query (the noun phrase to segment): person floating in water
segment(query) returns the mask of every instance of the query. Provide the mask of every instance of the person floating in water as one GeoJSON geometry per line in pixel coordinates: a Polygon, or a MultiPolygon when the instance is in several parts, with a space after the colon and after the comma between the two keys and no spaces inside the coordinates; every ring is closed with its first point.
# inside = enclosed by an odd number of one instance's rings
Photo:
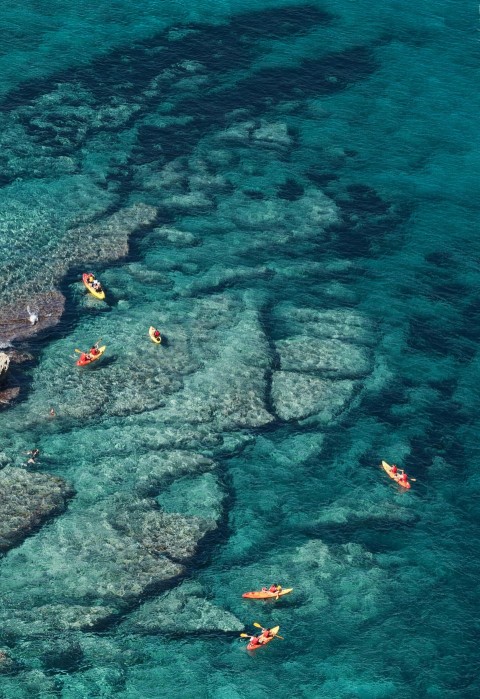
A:
{"type": "Polygon", "coordinates": [[[35,464],[35,461],[37,457],[38,457],[40,453],[39,449],[36,448],[32,450],[27,452],[26,453],[31,456],[30,457],[27,462],[27,464],[35,464]]]}
{"type": "Polygon", "coordinates": [[[49,413],[50,417],[55,417],[56,415],[56,413],[53,407],[51,407],[49,413]]]}

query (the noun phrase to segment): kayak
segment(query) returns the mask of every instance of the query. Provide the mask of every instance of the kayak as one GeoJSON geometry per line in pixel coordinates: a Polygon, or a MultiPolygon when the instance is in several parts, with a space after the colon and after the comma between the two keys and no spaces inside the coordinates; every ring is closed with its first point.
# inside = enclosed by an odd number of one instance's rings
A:
{"type": "Polygon", "coordinates": [[[247,650],[255,650],[268,644],[278,633],[280,628],[279,626],[276,626],[272,628],[271,627],[270,631],[272,635],[265,639],[263,639],[263,634],[263,633],[258,637],[263,640],[260,644],[256,645],[252,645],[251,641],[247,646],[247,650]]]}
{"type": "Polygon", "coordinates": [[[149,334],[150,338],[154,343],[159,344],[161,343],[161,336],[158,338],[155,337],[154,334],[156,330],[157,329],[152,326],[150,326],[149,330],[149,334]]]}
{"type": "Polygon", "coordinates": [[[102,300],[105,299],[105,293],[103,289],[97,290],[93,289],[93,287],[89,284],[87,280],[90,275],[86,273],[85,272],[82,276],[82,278],[83,282],[88,291],[95,297],[102,300]]]}
{"type": "Polygon", "coordinates": [[[81,353],[80,357],[76,363],[77,366],[84,366],[92,363],[97,360],[102,356],[106,349],[106,346],[103,346],[99,348],[99,353],[89,359],[87,359],[87,353],[81,353]]]}
{"type": "Polygon", "coordinates": [[[293,588],[284,588],[279,593],[275,593],[268,591],[255,591],[243,593],[242,596],[243,598],[252,599],[258,599],[262,600],[280,597],[289,593],[292,592],[293,588]]]}
{"type": "Polygon", "coordinates": [[[381,464],[386,473],[402,487],[406,489],[410,489],[411,488],[411,484],[407,481],[408,482],[401,482],[400,477],[393,473],[392,472],[392,466],[391,466],[386,462],[382,460],[381,464]]]}

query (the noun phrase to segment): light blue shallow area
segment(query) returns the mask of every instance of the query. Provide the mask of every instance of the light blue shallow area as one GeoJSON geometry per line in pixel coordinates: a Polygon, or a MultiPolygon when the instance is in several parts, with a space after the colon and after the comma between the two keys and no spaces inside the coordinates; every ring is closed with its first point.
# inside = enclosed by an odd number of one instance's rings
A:
{"type": "Polygon", "coordinates": [[[171,696],[212,699],[288,698],[471,699],[478,696],[478,443],[479,314],[477,30],[476,11],[451,2],[423,2],[408,8],[395,2],[255,3],[144,3],[50,3],[48,11],[36,2],[9,5],[2,71],[0,227],[3,276],[2,301],[34,306],[36,295],[57,287],[66,298],[65,313],[56,329],[15,347],[35,355],[22,371],[20,400],[0,415],[0,464],[25,468],[25,451],[35,446],[42,452],[34,471],[63,477],[76,491],[67,508],[2,557],[0,565],[0,647],[16,664],[0,669],[0,697],[141,699],[171,696]],[[253,630],[252,621],[281,626],[282,639],[250,655],[238,633],[253,630]],[[295,590],[275,603],[242,600],[242,593],[274,582],[295,590]],[[414,480],[410,492],[402,491],[380,470],[381,459],[400,464],[414,480]],[[100,339],[108,351],[98,364],[78,370],[75,352],[100,339]],[[79,275],[89,267],[100,277],[108,294],[104,303],[87,296],[79,275]],[[162,330],[162,345],[154,345],[147,336],[150,324],[162,330]]]}

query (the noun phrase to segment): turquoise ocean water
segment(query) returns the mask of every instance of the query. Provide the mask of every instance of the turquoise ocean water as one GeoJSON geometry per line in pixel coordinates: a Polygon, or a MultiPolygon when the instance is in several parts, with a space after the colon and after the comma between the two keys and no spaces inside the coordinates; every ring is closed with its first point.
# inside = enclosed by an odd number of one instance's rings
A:
{"type": "Polygon", "coordinates": [[[76,490],[66,510],[2,557],[0,564],[0,646],[16,663],[0,677],[0,697],[139,699],[174,696],[184,699],[316,698],[323,699],[472,699],[478,697],[479,453],[478,449],[480,248],[478,238],[480,153],[478,131],[479,16],[476,5],[427,0],[416,3],[326,2],[86,2],[24,0],[2,10],[3,52],[0,61],[0,240],[2,247],[2,303],[34,304],[36,294],[58,288],[65,297],[65,312],[56,328],[13,346],[35,356],[20,372],[20,399],[0,415],[0,465],[24,467],[26,450],[36,446],[42,451],[34,470],[62,477],[76,490]],[[280,626],[283,638],[250,656],[238,635],[255,621],[280,626]],[[296,588],[276,604],[242,600],[241,593],[273,582],[296,588]],[[73,353],[100,338],[108,350],[101,363],[78,372],[73,353]],[[409,492],[401,492],[378,467],[381,459],[401,464],[416,481],[409,492]],[[91,267],[108,289],[105,303],[86,297],[79,277],[91,267]],[[165,335],[158,348],[146,336],[152,323],[165,335]]]}

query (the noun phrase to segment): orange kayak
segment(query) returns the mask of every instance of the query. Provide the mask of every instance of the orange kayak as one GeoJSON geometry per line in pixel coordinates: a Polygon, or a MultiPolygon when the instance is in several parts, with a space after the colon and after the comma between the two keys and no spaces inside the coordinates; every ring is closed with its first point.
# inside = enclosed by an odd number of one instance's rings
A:
{"type": "Polygon", "coordinates": [[[255,591],[243,593],[242,596],[243,598],[252,599],[258,599],[262,600],[280,597],[289,593],[292,592],[293,588],[284,588],[279,593],[275,593],[268,591],[255,591]]]}
{"type": "Polygon", "coordinates": [[[89,364],[97,360],[102,356],[106,349],[106,346],[103,346],[98,349],[98,354],[89,358],[87,356],[88,353],[81,353],[80,357],[76,363],[77,366],[84,366],[89,364]]]}
{"type": "Polygon", "coordinates": [[[403,482],[397,474],[392,473],[392,467],[386,462],[382,460],[381,464],[383,468],[389,476],[389,477],[396,481],[400,486],[406,489],[410,489],[411,485],[409,481],[403,482]]]}
{"type": "Polygon", "coordinates": [[[270,634],[268,638],[264,638],[263,633],[258,636],[259,640],[260,640],[260,644],[253,645],[251,641],[247,646],[247,650],[255,650],[266,645],[278,634],[280,628],[281,627],[277,626],[270,629],[270,634]]]}

